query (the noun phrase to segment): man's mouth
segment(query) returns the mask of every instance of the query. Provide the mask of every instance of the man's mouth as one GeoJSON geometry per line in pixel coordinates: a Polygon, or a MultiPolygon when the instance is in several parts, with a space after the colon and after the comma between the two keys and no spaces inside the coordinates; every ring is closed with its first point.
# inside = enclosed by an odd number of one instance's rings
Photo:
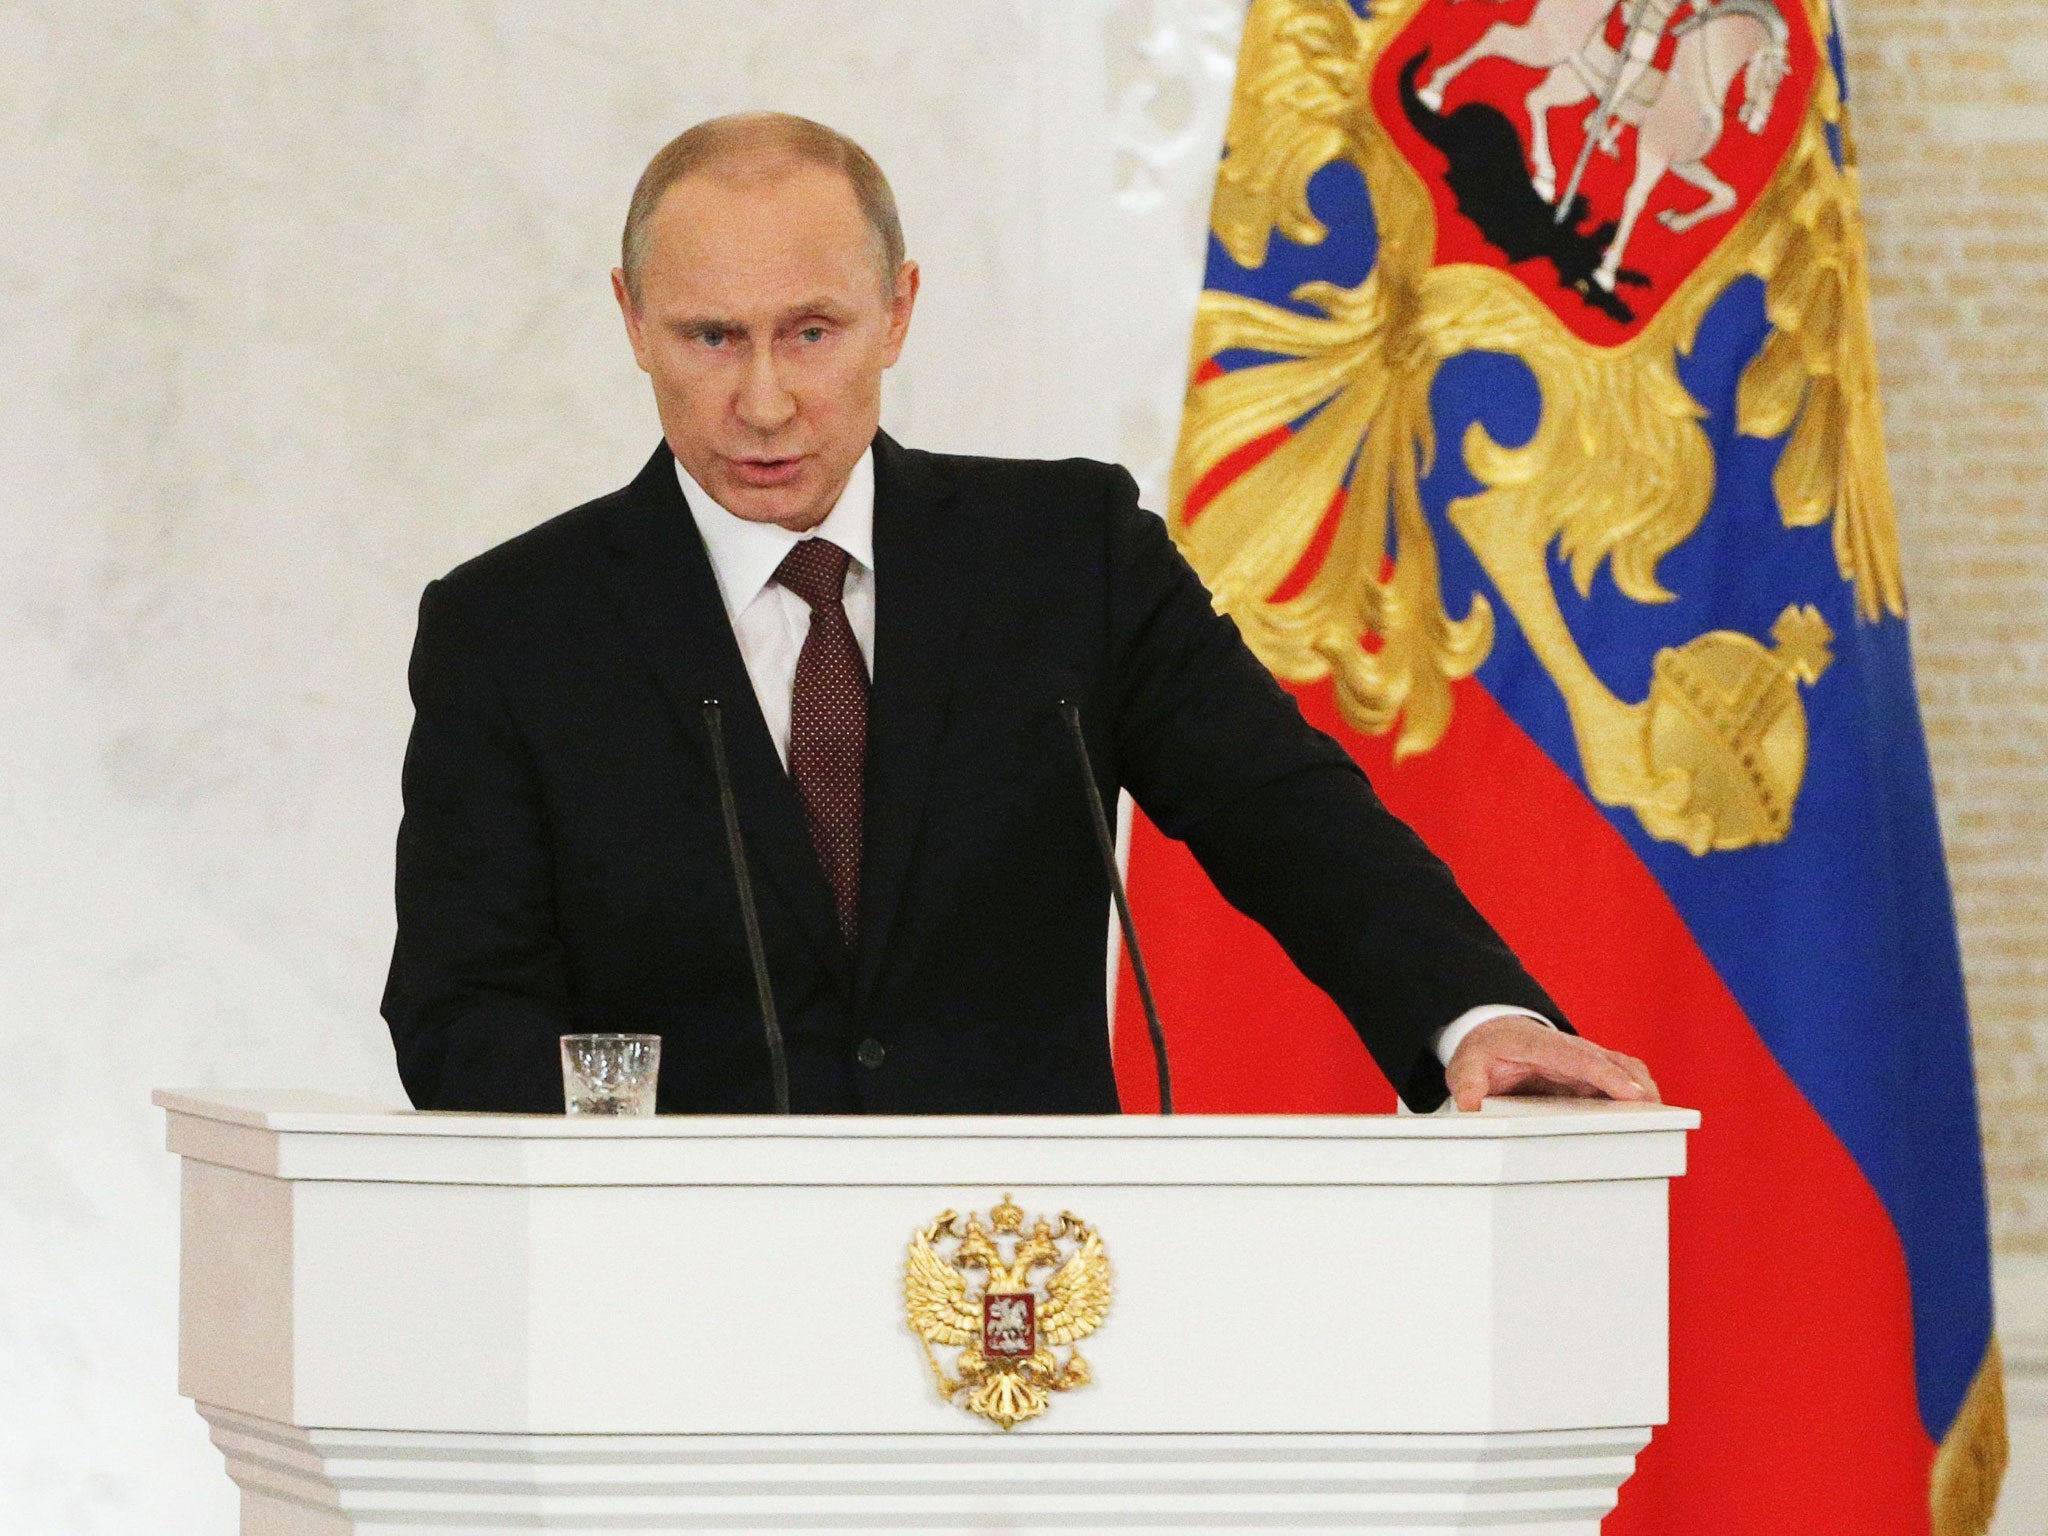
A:
{"type": "Polygon", "coordinates": [[[728,461],[733,477],[744,485],[756,488],[770,488],[791,483],[801,474],[804,462],[801,456],[737,458],[728,461]]]}

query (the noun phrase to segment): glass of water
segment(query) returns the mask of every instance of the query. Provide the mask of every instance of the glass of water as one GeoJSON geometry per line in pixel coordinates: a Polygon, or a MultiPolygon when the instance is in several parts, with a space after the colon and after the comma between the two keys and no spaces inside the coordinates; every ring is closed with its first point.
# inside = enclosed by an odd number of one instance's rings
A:
{"type": "Polygon", "coordinates": [[[661,1041],[659,1034],[591,1033],[563,1035],[560,1040],[566,1114],[575,1115],[654,1115],[661,1041]]]}

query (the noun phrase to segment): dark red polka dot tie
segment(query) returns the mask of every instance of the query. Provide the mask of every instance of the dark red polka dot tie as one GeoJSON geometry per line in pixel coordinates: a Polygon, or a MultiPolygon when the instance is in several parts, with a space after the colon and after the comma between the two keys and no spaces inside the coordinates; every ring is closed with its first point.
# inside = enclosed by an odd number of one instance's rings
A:
{"type": "Polygon", "coordinates": [[[833,890],[841,929],[849,949],[857,940],[868,691],[867,670],[843,605],[843,586],[851,556],[828,540],[812,538],[798,543],[779,565],[773,580],[808,603],[813,617],[794,673],[788,762],[802,799],[814,848],[833,890]]]}

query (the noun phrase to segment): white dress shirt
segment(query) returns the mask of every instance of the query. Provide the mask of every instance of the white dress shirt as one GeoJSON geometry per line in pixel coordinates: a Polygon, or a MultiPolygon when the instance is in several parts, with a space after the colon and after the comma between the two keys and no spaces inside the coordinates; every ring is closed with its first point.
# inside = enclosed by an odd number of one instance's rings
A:
{"type": "Polygon", "coordinates": [[[873,531],[874,491],[873,455],[871,450],[860,456],[835,506],[817,526],[802,535],[773,524],[741,520],[713,500],[677,461],[677,475],[688,507],[706,546],[721,595],[758,702],[783,765],[788,768],[792,695],[799,655],[811,623],[811,610],[804,600],[771,579],[790,549],[808,537],[826,538],[850,555],[842,601],[857,644],[872,678],[876,610],[873,531]]]}
{"type": "MultiPolygon", "coordinates": [[[[792,696],[798,658],[812,619],[808,603],[771,579],[790,549],[807,537],[827,538],[851,556],[843,596],[847,617],[871,678],[873,674],[876,597],[873,528],[875,489],[871,449],[860,457],[835,506],[817,526],[803,535],[772,524],[744,520],[730,513],[704,491],[677,460],[676,473],[686,502],[707,549],[727,614],[764,719],[785,769],[788,765],[792,696]]],[[[1550,1021],[1513,1005],[1485,1005],[1468,1010],[1438,1033],[1433,1047],[1445,1066],[1466,1035],[1483,1023],[1502,1016],[1525,1016],[1547,1025],[1550,1021]]]]}

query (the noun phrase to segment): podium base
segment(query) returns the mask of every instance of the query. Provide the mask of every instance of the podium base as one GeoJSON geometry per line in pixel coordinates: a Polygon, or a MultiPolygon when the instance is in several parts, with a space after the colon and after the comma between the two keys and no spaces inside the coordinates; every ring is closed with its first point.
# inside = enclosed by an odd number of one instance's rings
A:
{"type": "Polygon", "coordinates": [[[305,1429],[203,1404],[199,1406],[243,1496],[242,1536],[523,1536],[532,1532],[686,1531],[708,1536],[861,1531],[1080,1536],[1136,1531],[1264,1532],[1372,1529],[1390,1536],[1443,1536],[1482,1529],[1491,1536],[1595,1536],[1650,1434],[1647,1428],[1506,1434],[1174,1435],[1028,1431],[941,1435],[511,1435],[305,1429]]]}

